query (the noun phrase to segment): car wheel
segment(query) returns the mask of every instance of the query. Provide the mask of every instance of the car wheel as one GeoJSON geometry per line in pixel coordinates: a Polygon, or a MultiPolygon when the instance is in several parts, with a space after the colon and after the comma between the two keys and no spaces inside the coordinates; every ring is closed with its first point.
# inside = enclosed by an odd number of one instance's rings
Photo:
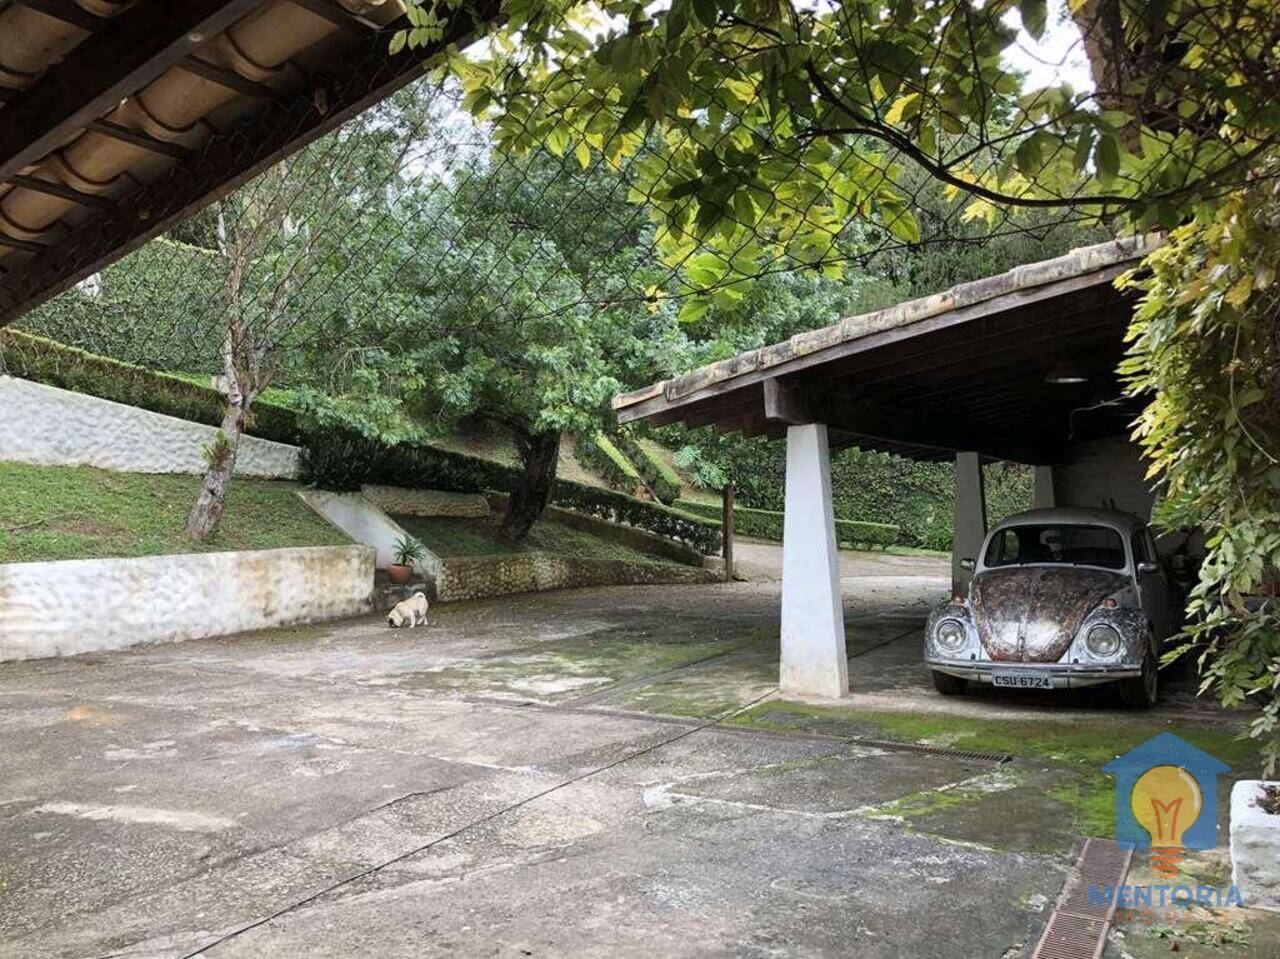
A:
{"type": "Polygon", "coordinates": [[[1134,709],[1150,709],[1156,705],[1159,695],[1159,686],[1158,667],[1153,656],[1148,653],[1143,662],[1141,676],[1122,680],[1117,683],[1119,698],[1124,706],[1134,709]]]}
{"type": "Polygon", "coordinates": [[[937,671],[931,671],[932,680],[936,690],[943,695],[957,695],[962,693],[966,690],[968,683],[966,679],[937,671]]]}

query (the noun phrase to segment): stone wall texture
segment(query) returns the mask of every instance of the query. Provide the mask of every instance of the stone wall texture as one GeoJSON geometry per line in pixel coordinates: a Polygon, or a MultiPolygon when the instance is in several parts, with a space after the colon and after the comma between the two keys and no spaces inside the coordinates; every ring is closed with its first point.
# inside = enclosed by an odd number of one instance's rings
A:
{"type": "Polygon", "coordinates": [[[719,578],[711,571],[697,567],[618,560],[581,559],[532,551],[524,553],[494,556],[443,558],[436,585],[438,597],[442,602],[565,588],[607,585],[682,584],[715,582],[719,578]]]}
{"type": "Polygon", "coordinates": [[[0,565],[0,661],[40,658],[221,635],[248,630],[307,623],[360,614],[370,609],[374,572],[374,550],[364,546],[337,546],[0,565]]]}
{"type": "Polygon", "coordinates": [[[363,496],[371,503],[388,513],[395,513],[413,516],[483,517],[490,515],[489,500],[481,493],[461,493],[377,485],[366,485],[362,487],[363,496]]]}
{"type": "Polygon", "coordinates": [[[1255,803],[1263,784],[1261,780],[1243,780],[1235,783],[1231,795],[1230,850],[1233,870],[1232,881],[1237,886],[1246,907],[1280,912],[1280,817],[1265,811],[1255,803]]]}
{"type": "MultiPolygon", "coordinates": [[[[0,376],[0,409],[5,410],[0,422],[0,461],[59,466],[89,466],[124,472],[202,474],[205,470],[204,450],[218,434],[217,428],[9,376],[0,376]]],[[[243,476],[269,478],[297,478],[300,452],[297,447],[252,437],[243,437],[238,451],[236,473],[243,476]]]]}

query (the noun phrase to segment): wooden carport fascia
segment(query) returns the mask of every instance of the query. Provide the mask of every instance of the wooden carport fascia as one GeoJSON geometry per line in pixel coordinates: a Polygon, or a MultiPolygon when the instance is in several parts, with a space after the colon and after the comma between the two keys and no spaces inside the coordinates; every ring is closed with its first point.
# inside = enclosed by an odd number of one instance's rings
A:
{"type": "Polygon", "coordinates": [[[678,419],[677,409],[730,394],[770,379],[779,379],[857,354],[880,348],[924,334],[971,322],[984,316],[1029,306],[1093,286],[1109,284],[1134,265],[1127,261],[1085,274],[1023,290],[1016,290],[988,300],[954,309],[919,321],[885,329],[757,369],[673,396],[668,394],[671,383],[649,389],[655,394],[631,403],[632,394],[625,394],[614,401],[619,421],[625,423],[662,414],[665,421],[678,419]]]}

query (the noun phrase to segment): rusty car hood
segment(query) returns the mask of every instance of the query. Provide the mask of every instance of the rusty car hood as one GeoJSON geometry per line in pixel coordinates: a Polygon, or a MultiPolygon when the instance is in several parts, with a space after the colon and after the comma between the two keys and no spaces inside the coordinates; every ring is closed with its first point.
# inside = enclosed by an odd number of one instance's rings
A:
{"type": "Polygon", "coordinates": [[[1125,587],[1127,580],[1122,574],[1093,568],[1038,566],[1022,566],[987,570],[974,578],[970,599],[974,622],[986,653],[993,661],[1036,662],[1057,662],[1067,650],[1085,616],[1108,596],[1125,587]]]}

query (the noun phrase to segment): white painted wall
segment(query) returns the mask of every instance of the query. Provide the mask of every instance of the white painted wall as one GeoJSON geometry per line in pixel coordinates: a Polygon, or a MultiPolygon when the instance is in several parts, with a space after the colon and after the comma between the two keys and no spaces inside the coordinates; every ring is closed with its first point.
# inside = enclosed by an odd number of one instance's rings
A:
{"type": "Polygon", "coordinates": [[[1142,461],[1139,447],[1124,436],[1118,436],[1070,445],[1067,452],[1067,463],[1053,467],[1053,482],[1057,505],[1067,507],[1098,508],[1114,508],[1137,514],[1145,520],[1150,518],[1154,497],[1150,480],[1146,476],[1147,465],[1142,461]]]}
{"type": "MultiPolygon", "coordinates": [[[[377,568],[383,568],[395,562],[395,543],[406,535],[406,531],[386,514],[381,508],[368,500],[360,493],[339,493],[314,489],[308,489],[297,492],[305,504],[357,542],[375,549],[377,568]]],[[[440,569],[440,558],[428,550],[425,557],[414,566],[419,572],[438,580],[440,569]]]]}
{"type": "Polygon", "coordinates": [[[48,657],[221,635],[243,631],[310,622],[360,614],[370,609],[375,557],[368,547],[352,545],[0,565],[0,661],[48,657]]]}
{"type": "MultiPolygon", "coordinates": [[[[217,428],[9,376],[0,376],[0,461],[59,466],[90,466],[123,472],[204,474],[205,470],[204,449],[216,438],[217,428]]],[[[298,475],[300,448],[246,436],[241,440],[236,466],[237,475],[268,478],[294,478],[298,475]]]]}
{"type": "Polygon", "coordinates": [[[783,693],[840,698],[848,694],[847,656],[830,475],[828,432],[824,423],[788,427],[785,490],[782,591],[780,687],[783,693]]]}

